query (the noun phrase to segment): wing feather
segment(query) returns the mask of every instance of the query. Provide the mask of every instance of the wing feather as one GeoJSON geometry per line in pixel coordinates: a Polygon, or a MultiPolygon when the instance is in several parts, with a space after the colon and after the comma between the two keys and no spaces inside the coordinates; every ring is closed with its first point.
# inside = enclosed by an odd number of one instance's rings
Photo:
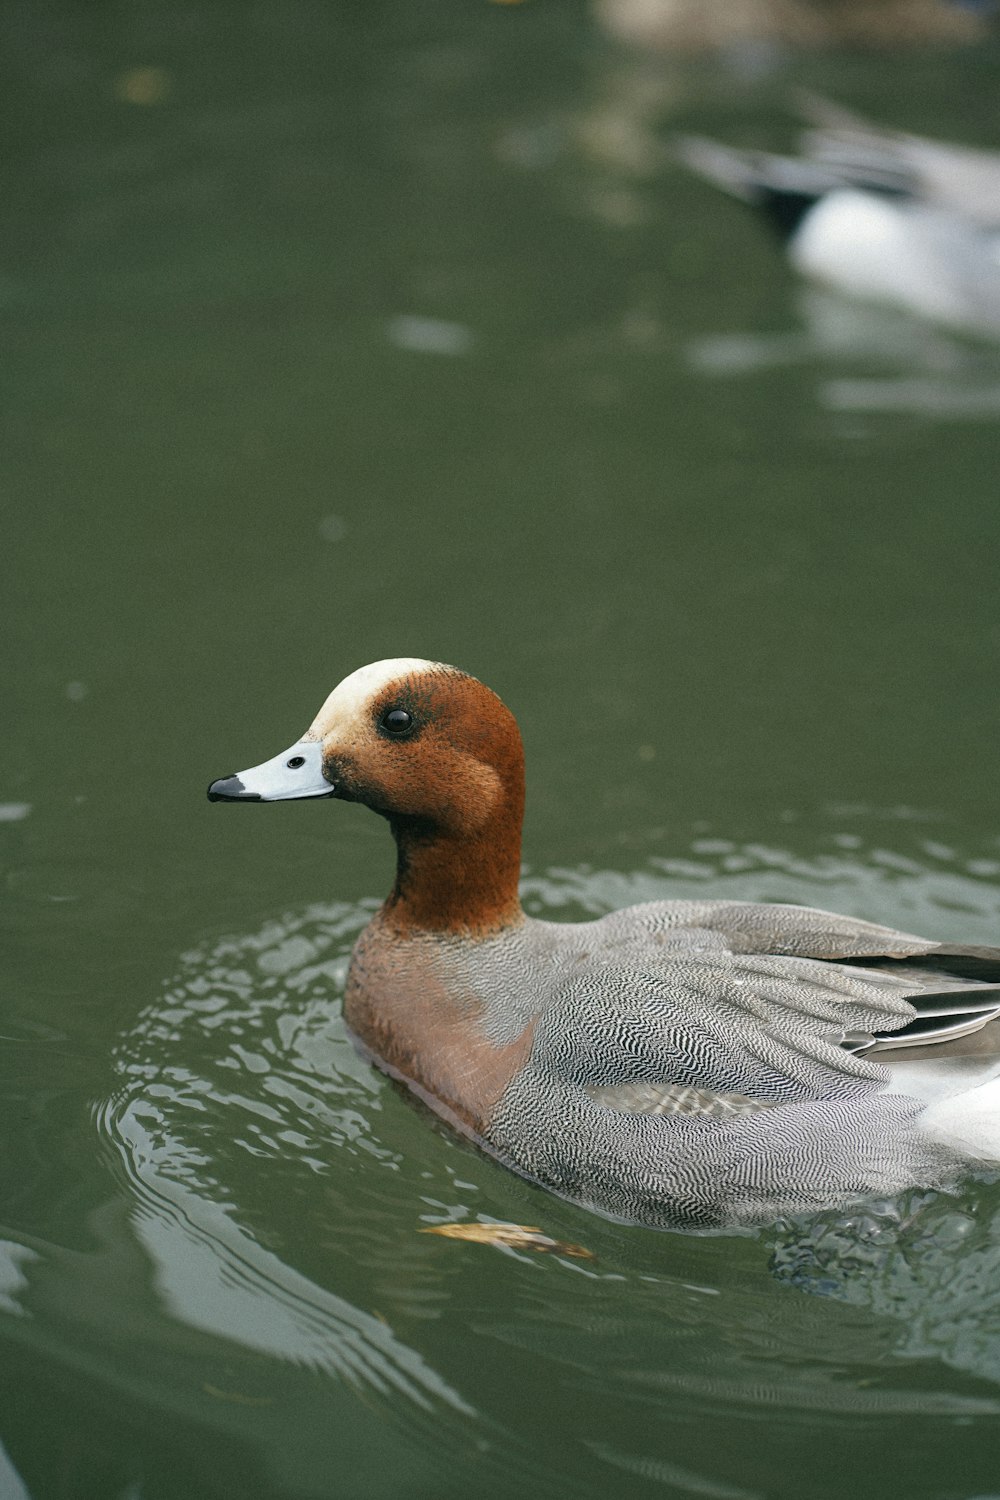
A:
{"type": "Polygon", "coordinates": [[[535,1049],[540,1062],[546,1054],[562,1076],[585,1088],[636,1084],[705,1089],[771,1103],[851,1094],[886,1085],[888,1074],[870,1055],[898,1033],[918,1043],[922,1008],[935,1017],[932,1029],[942,1033],[988,1022],[1000,1008],[1000,991],[948,973],[947,962],[971,964],[978,973],[1000,973],[1000,949],[946,950],[926,939],[816,909],[726,902],[650,903],[601,920],[611,941],[596,946],[587,965],[559,990],[540,1022],[535,1049]]]}

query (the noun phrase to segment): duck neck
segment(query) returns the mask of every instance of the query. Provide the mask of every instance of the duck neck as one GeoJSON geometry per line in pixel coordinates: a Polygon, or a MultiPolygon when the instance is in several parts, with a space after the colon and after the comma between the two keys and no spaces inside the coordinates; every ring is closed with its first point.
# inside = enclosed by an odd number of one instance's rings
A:
{"type": "Polygon", "coordinates": [[[519,817],[512,831],[509,821],[491,817],[473,831],[444,829],[426,820],[402,817],[389,819],[397,847],[397,871],[394,887],[383,908],[384,915],[398,929],[485,936],[525,920],[518,894],[521,837],[519,817]]]}

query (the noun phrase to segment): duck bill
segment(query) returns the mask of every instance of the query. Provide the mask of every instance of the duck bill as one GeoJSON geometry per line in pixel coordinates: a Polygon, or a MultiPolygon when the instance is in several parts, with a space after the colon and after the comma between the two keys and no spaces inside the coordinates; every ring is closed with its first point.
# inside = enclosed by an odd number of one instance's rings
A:
{"type": "Polygon", "coordinates": [[[318,740],[302,739],[281,754],[254,767],[214,781],[209,787],[207,793],[209,801],[271,801],[336,796],[336,786],[323,776],[322,742],[318,740]]]}

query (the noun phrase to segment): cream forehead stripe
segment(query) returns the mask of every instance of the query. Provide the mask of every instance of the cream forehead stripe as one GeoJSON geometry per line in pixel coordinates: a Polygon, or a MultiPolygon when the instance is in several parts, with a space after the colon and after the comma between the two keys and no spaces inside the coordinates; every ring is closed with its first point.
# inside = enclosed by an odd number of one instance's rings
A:
{"type": "Polygon", "coordinates": [[[418,673],[451,670],[441,663],[417,658],[392,658],[372,663],[357,670],[344,679],[329,695],[304,737],[308,740],[325,738],[332,731],[345,729],[352,724],[357,724],[371,700],[393,681],[418,673]]]}

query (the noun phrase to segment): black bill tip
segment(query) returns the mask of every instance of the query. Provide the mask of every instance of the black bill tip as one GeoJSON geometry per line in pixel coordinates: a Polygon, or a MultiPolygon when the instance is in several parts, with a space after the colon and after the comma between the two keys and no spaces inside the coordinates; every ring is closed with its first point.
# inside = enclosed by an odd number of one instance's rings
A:
{"type": "Polygon", "coordinates": [[[222,778],[212,782],[207,791],[208,800],[213,802],[218,801],[252,800],[257,801],[263,800],[259,794],[248,792],[238,775],[234,774],[226,778],[222,778]]]}

